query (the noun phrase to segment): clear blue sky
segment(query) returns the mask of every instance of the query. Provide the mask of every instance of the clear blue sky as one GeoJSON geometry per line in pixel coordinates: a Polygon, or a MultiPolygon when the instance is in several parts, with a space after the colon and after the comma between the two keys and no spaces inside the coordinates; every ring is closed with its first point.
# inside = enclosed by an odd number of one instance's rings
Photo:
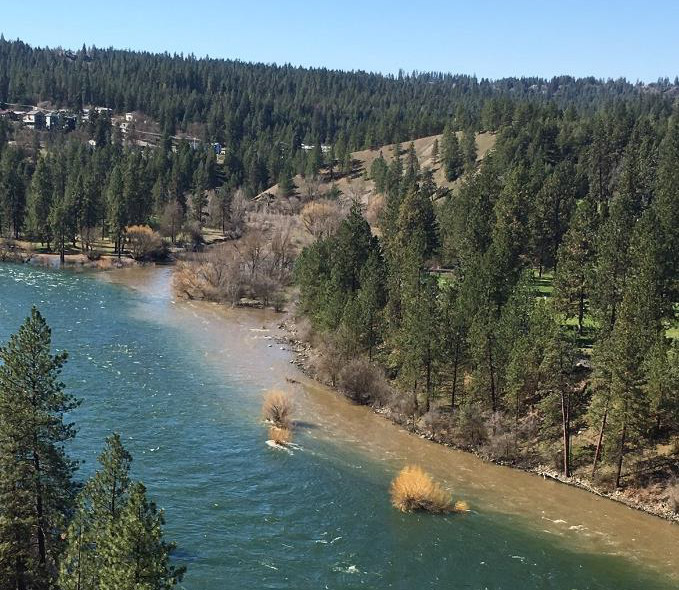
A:
{"type": "Polygon", "coordinates": [[[572,74],[650,81],[679,74],[679,0],[628,1],[580,0],[471,0],[461,1],[419,0],[338,0],[334,2],[319,0],[251,0],[212,2],[205,0],[174,1],[128,0],[37,2],[6,1],[0,12],[0,31],[8,38],[19,38],[34,45],[78,48],[83,45],[190,53],[255,61],[387,72],[437,70],[495,78],[506,76],[572,74]]]}

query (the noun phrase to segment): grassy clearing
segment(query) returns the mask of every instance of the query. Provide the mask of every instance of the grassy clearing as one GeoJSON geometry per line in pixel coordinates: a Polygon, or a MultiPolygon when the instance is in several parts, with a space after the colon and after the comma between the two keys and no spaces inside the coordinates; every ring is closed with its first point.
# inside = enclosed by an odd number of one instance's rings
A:
{"type": "Polygon", "coordinates": [[[544,272],[540,278],[538,271],[533,270],[533,283],[535,288],[537,292],[540,296],[551,297],[553,292],[553,281],[554,279],[553,272],[544,272]]]}

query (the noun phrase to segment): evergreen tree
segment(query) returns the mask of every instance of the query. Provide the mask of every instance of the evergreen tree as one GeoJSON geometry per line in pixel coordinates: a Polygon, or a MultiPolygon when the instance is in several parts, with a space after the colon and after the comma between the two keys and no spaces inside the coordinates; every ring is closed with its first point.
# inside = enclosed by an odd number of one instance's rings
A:
{"type": "Polygon", "coordinates": [[[596,214],[590,200],[585,199],[577,208],[569,228],[558,250],[557,258],[558,262],[554,282],[554,298],[556,310],[565,315],[567,319],[572,318],[577,318],[578,331],[582,332],[592,278],[595,250],[595,232],[592,224],[596,214]]]}
{"type": "Polygon", "coordinates": [[[99,576],[101,590],[170,590],[183,578],[184,568],[176,568],[169,561],[175,545],[164,540],[163,528],[165,523],[162,511],[158,511],[154,503],[148,501],[144,484],[134,483],[130,486],[128,500],[121,509],[119,517],[115,519],[111,527],[111,534],[107,536],[101,548],[102,565],[99,576]]]}
{"type": "Polygon", "coordinates": [[[106,191],[108,225],[111,236],[114,242],[115,251],[120,259],[122,254],[123,242],[125,229],[128,224],[128,219],[124,193],[124,183],[122,171],[119,165],[114,167],[111,173],[106,191]]]}
{"type": "Polygon", "coordinates": [[[375,182],[375,192],[382,194],[385,192],[387,184],[387,178],[388,166],[381,152],[380,152],[379,156],[373,160],[370,170],[370,178],[375,182]]]}
{"type": "Polygon", "coordinates": [[[78,497],[78,508],[66,534],[67,546],[61,562],[59,586],[62,590],[97,590],[100,585],[100,573],[104,565],[102,553],[104,547],[110,542],[114,523],[118,520],[127,501],[130,484],[129,471],[132,458],[121,442],[119,435],[114,433],[107,439],[105,448],[99,457],[100,468],[88,482],[78,497]]]}
{"type": "Polygon", "coordinates": [[[28,229],[31,235],[49,248],[52,237],[52,233],[49,224],[49,214],[54,190],[52,184],[49,162],[45,156],[41,156],[38,160],[36,168],[31,181],[28,200],[28,229]]]}
{"type": "Polygon", "coordinates": [[[61,536],[76,493],[72,477],[78,465],[65,454],[64,445],[76,435],[73,425],[64,422],[64,415],[77,407],[77,401],[67,392],[58,377],[67,357],[66,353],[51,354],[51,330],[35,306],[16,334],[0,350],[0,487],[0,587],[20,590],[52,588],[56,562],[62,550],[61,536]]]}
{"type": "Polygon", "coordinates": [[[24,182],[21,173],[21,155],[16,149],[5,149],[0,158],[0,210],[0,232],[2,228],[2,218],[6,219],[6,225],[11,228],[13,236],[18,239],[23,225],[26,203],[24,182]]]}
{"type": "Polygon", "coordinates": [[[442,139],[442,162],[447,181],[453,181],[460,177],[463,171],[464,165],[464,157],[457,135],[451,126],[447,125],[444,131],[442,139]]]}
{"type": "Polygon", "coordinates": [[[463,133],[461,147],[464,158],[464,166],[465,170],[474,170],[476,166],[477,154],[477,148],[475,134],[473,129],[468,129],[463,133]]]}

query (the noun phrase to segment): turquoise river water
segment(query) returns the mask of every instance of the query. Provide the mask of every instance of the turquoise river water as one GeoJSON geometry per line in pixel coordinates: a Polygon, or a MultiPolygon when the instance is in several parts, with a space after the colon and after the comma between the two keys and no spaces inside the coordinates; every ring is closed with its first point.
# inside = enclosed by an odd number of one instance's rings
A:
{"type": "Polygon", "coordinates": [[[286,384],[286,375],[305,382],[289,363],[290,354],[272,340],[276,317],[266,313],[223,310],[213,305],[173,302],[169,287],[171,269],[146,269],[101,275],[45,270],[25,265],[0,265],[0,341],[4,342],[36,303],[52,325],[54,347],[70,351],[63,381],[83,402],[73,416],[80,431],[68,451],[84,461],[78,477],[90,475],[105,437],[113,430],[120,432],[134,456],[133,476],[144,481],[155,501],[165,509],[168,537],[178,543],[175,560],[189,568],[182,587],[189,590],[258,589],[546,589],[667,590],[679,587],[679,527],[583,492],[511,470],[486,464],[466,454],[444,449],[401,431],[364,408],[357,408],[318,386],[286,384]],[[474,509],[470,514],[449,516],[403,515],[389,507],[388,482],[405,463],[419,462],[443,481],[456,498],[465,498],[474,509]],[[263,392],[274,386],[291,388],[299,422],[293,452],[272,449],[264,443],[267,434],[259,416],[263,392]]]}

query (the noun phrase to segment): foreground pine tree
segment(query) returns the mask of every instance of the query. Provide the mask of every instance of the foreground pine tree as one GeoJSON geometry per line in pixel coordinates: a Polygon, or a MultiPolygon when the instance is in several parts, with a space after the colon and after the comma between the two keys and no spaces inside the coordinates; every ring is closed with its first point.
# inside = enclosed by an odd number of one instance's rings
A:
{"type": "Polygon", "coordinates": [[[61,563],[59,586],[61,590],[86,590],[98,588],[102,564],[101,547],[108,542],[112,527],[125,504],[130,483],[129,472],[132,457],[123,446],[119,435],[114,433],[106,440],[106,447],[99,457],[101,467],[89,481],[78,497],[78,507],[67,532],[67,548],[61,563]]]}
{"type": "Polygon", "coordinates": [[[78,508],[67,533],[67,548],[61,563],[59,590],[160,590],[173,587],[182,577],[183,570],[170,565],[169,557],[175,545],[163,540],[163,517],[153,503],[148,502],[144,485],[130,482],[129,471],[132,457],[122,444],[118,433],[107,438],[105,449],[99,457],[100,468],[85,486],[78,498],[78,508]]]}
{"type": "Polygon", "coordinates": [[[162,511],[158,511],[154,503],[147,500],[145,486],[137,482],[130,487],[129,497],[117,520],[113,523],[110,532],[101,550],[103,564],[100,574],[100,590],[169,590],[183,577],[184,568],[175,568],[170,563],[170,556],[176,545],[163,540],[164,517],[162,511]]]}
{"type": "Polygon", "coordinates": [[[0,351],[0,590],[39,590],[51,588],[56,570],[56,561],[61,549],[61,537],[75,494],[72,476],[78,465],[68,458],[64,450],[64,443],[75,436],[74,426],[64,422],[64,415],[77,407],[77,401],[64,391],[59,375],[67,357],[66,353],[51,355],[51,332],[40,312],[34,308],[19,330],[0,351]]]}

